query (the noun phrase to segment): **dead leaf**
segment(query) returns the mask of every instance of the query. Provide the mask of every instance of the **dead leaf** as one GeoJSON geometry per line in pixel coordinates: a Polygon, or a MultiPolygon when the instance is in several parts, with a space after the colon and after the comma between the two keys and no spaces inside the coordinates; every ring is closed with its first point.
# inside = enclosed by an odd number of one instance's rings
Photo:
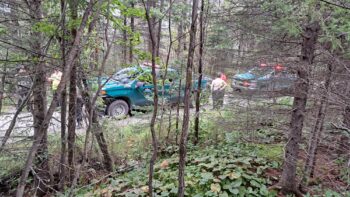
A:
{"type": "Polygon", "coordinates": [[[166,160],[165,160],[161,163],[160,167],[163,169],[167,168],[169,166],[169,162],[166,160]]]}
{"type": "Polygon", "coordinates": [[[148,193],[149,189],[148,186],[144,186],[140,188],[142,189],[141,190],[146,193],[148,193]]]}
{"type": "Polygon", "coordinates": [[[212,183],[214,184],[211,184],[211,191],[215,193],[219,193],[221,191],[221,187],[220,184],[214,183],[216,184],[212,183]]]}

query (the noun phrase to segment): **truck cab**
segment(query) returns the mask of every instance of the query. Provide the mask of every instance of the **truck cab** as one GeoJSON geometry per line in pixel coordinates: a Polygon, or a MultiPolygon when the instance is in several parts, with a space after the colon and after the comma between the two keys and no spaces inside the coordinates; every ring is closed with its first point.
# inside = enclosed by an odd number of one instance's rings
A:
{"type": "MultiPolygon", "coordinates": [[[[109,80],[102,82],[103,86],[100,95],[103,98],[105,106],[105,114],[109,116],[116,117],[125,116],[131,113],[132,110],[142,109],[145,107],[153,105],[154,87],[152,80],[151,68],[146,66],[136,66],[123,69],[115,73],[109,80]]],[[[170,68],[166,69],[157,68],[156,70],[159,101],[163,100],[167,103],[175,103],[183,100],[183,85],[179,86],[179,82],[180,76],[177,70],[170,68]],[[179,88],[181,88],[180,95],[180,99],[179,96],[179,88]]],[[[203,87],[206,87],[206,80],[202,80],[203,87]]]]}

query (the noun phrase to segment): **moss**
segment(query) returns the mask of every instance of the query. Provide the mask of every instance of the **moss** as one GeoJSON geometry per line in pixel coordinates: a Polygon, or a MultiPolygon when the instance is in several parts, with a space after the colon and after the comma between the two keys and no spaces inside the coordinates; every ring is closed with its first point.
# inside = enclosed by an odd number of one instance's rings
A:
{"type": "Polygon", "coordinates": [[[282,161],[283,149],[283,145],[281,144],[249,144],[252,146],[258,147],[255,149],[258,157],[267,158],[265,159],[271,160],[275,160],[282,161]]]}

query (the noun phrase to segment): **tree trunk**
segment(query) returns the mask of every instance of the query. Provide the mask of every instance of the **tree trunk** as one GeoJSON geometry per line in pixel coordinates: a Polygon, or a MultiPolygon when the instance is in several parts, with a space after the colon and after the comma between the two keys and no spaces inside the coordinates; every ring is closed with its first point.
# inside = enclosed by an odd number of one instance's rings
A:
{"type": "MultiPolygon", "coordinates": [[[[76,112],[77,90],[77,59],[75,59],[72,65],[72,69],[70,74],[69,95],[69,100],[68,123],[68,137],[67,141],[68,145],[68,156],[69,176],[71,182],[73,178],[75,173],[74,174],[75,162],[74,163],[75,155],[75,139],[76,133],[75,135],[76,127],[76,112]]],[[[78,17],[78,8],[79,2],[76,0],[70,0],[69,3],[70,9],[70,13],[72,20],[76,20],[78,17]]],[[[77,30],[76,28],[72,28],[71,33],[72,38],[72,42],[71,45],[73,45],[73,41],[74,41],[77,35],[77,30]]]]}
{"type": "MultiPolygon", "coordinates": [[[[343,122],[342,120],[343,125],[346,129],[350,129],[350,91],[348,87],[347,90],[345,98],[345,103],[343,115],[343,122]]],[[[349,153],[350,147],[350,143],[348,135],[344,134],[342,134],[339,144],[338,151],[337,151],[339,155],[345,154],[349,154],[347,155],[349,158],[349,166],[350,164],[350,157],[349,153]]],[[[350,82],[348,82],[348,85],[350,85],[350,82]]]]}
{"type": "MultiPolygon", "coordinates": [[[[2,111],[2,109],[4,96],[5,86],[6,77],[7,67],[6,62],[5,61],[3,68],[3,73],[1,78],[0,93],[0,115],[2,111]]],[[[8,58],[8,48],[6,51],[6,58],[5,60],[9,59],[8,58]]]]}
{"type": "MultiPolygon", "coordinates": [[[[103,156],[103,162],[105,169],[109,171],[113,171],[113,161],[109,153],[108,146],[105,138],[103,134],[102,129],[99,123],[98,119],[98,115],[95,108],[94,110],[91,102],[85,102],[85,105],[89,113],[89,117],[92,116],[91,119],[91,123],[92,133],[94,134],[99,146],[103,156]],[[91,111],[93,113],[90,115],[91,111]]],[[[83,91],[83,98],[87,100],[88,101],[92,101],[92,97],[90,96],[87,81],[85,76],[82,76],[82,82],[85,88],[83,91]]]]}
{"type": "Polygon", "coordinates": [[[180,142],[179,147],[179,165],[178,182],[179,180],[178,189],[178,196],[183,197],[185,189],[185,170],[187,150],[187,143],[189,123],[190,114],[189,112],[189,108],[191,100],[192,80],[192,73],[194,53],[196,44],[196,38],[197,20],[198,0],[193,0],[192,11],[192,19],[190,33],[190,39],[188,57],[187,61],[186,78],[185,93],[184,108],[184,112],[182,129],[180,142]]]}
{"type": "MultiPolygon", "coordinates": [[[[154,43],[156,49],[157,42],[155,37],[153,41],[152,38],[152,36],[155,36],[150,34],[149,29],[148,32],[148,51],[151,55],[152,53],[153,45],[154,43]]],[[[155,33],[154,31],[157,31],[155,30],[156,26],[156,18],[154,16],[150,16],[150,19],[149,19],[152,26],[153,27],[152,32],[155,33]]],[[[154,8],[155,8],[156,4],[155,0],[147,0],[147,5],[149,9],[154,8]]],[[[151,12],[150,9],[149,12],[151,12]]]]}
{"type": "MultiPolygon", "coordinates": [[[[66,168],[67,146],[66,127],[67,105],[67,91],[66,87],[62,90],[61,99],[61,149],[60,164],[58,189],[63,190],[64,188],[66,176],[66,168]]],[[[61,0],[61,16],[62,34],[66,36],[66,14],[65,16],[66,8],[66,4],[65,0],[61,0]]],[[[66,41],[65,36],[62,36],[61,41],[61,54],[62,64],[64,68],[66,64],[65,54],[66,56],[66,41]]]]}
{"type": "MultiPolygon", "coordinates": [[[[24,191],[26,184],[27,179],[33,163],[34,157],[38,151],[40,147],[41,142],[46,136],[48,127],[53,114],[56,108],[57,103],[55,101],[56,98],[54,98],[50,105],[50,106],[44,117],[42,124],[38,125],[38,130],[37,135],[35,135],[33,144],[28,154],[18,185],[16,193],[16,197],[21,197],[24,195],[24,191]]],[[[66,85],[67,80],[73,64],[74,60],[79,52],[80,40],[87,23],[87,21],[91,13],[94,4],[94,0],[91,0],[88,5],[84,12],[79,29],[72,48],[67,55],[67,64],[65,68],[61,79],[56,92],[56,95],[60,95],[66,85]]],[[[45,76],[42,72],[42,76],[45,77],[45,76]]]]}
{"type": "Polygon", "coordinates": [[[65,87],[61,95],[62,98],[61,99],[62,103],[61,108],[61,150],[59,176],[59,189],[61,190],[64,188],[66,176],[66,166],[67,148],[67,144],[66,127],[67,105],[67,93],[66,95],[67,90],[65,87]]]}
{"type": "MultiPolygon", "coordinates": [[[[50,182],[49,166],[48,159],[47,136],[47,130],[41,130],[41,127],[44,121],[46,112],[47,105],[46,96],[46,65],[43,59],[43,56],[39,55],[44,53],[42,43],[43,37],[42,33],[38,32],[31,32],[32,39],[30,44],[32,50],[36,53],[32,58],[38,60],[34,66],[33,97],[33,111],[34,143],[37,143],[38,147],[37,151],[35,155],[34,165],[33,169],[36,173],[34,178],[36,187],[38,188],[36,196],[43,196],[47,193],[50,182]]],[[[42,1],[38,0],[34,0],[27,3],[30,12],[34,23],[39,22],[43,18],[42,7],[42,1]]]]}
{"type": "Polygon", "coordinates": [[[151,120],[150,127],[152,138],[152,155],[150,160],[149,175],[148,185],[149,189],[149,196],[153,196],[153,183],[154,165],[157,158],[158,146],[157,138],[155,128],[156,119],[158,110],[158,90],[157,86],[156,69],[155,64],[156,66],[156,49],[157,45],[154,31],[155,25],[154,20],[155,22],[155,18],[150,15],[150,12],[151,8],[154,8],[155,4],[153,0],[148,0],[146,5],[145,3],[144,5],[146,13],[146,19],[148,24],[148,28],[150,36],[151,44],[151,50],[152,58],[151,56],[152,70],[152,80],[154,88],[153,91],[153,112],[151,120]]]}
{"type": "MultiPolygon", "coordinates": [[[[177,30],[178,34],[178,46],[176,51],[176,55],[177,59],[179,59],[182,51],[183,51],[183,42],[185,34],[184,36],[183,31],[184,27],[184,23],[183,21],[185,20],[180,20],[180,23],[177,30]]],[[[186,18],[186,13],[183,9],[182,14],[182,18],[186,18]]],[[[186,0],[183,0],[182,3],[185,4],[186,4],[186,0]]]]}
{"type": "MultiPolygon", "coordinates": [[[[156,50],[156,57],[159,57],[160,55],[160,47],[161,43],[162,29],[162,18],[160,18],[158,22],[158,30],[157,35],[156,50]]],[[[164,5],[164,0],[160,0],[160,12],[163,13],[164,5]]]]}
{"type": "MultiPolygon", "coordinates": [[[[127,63],[128,58],[127,55],[127,47],[128,49],[127,43],[128,39],[127,41],[128,37],[127,39],[127,33],[126,29],[124,29],[123,32],[123,40],[122,53],[123,59],[122,61],[125,66],[127,63]]],[[[124,28],[126,28],[127,24],[127,18],[125,15],[123,20],[124,26],[124,28]]]]}
{"type": "Polygon", "coordinates": [[[324,90],[325,91],[321,93],[321,102],[319,106],[318,113],[316,118],[316,122],[310,136],[309,141],[306,163],[305,165],[303,181],[306,182],[309,177],[313,177],[314,172],[314,168],[316,161],[318,145],[321,138],[321,135],[323,131],[323,126],[327,108],[328,104],[328,100],[329,88],[331,82],[331,78],[333,69],[332,67],[332,63],[329,63],[325,81],[324,90]]]}
{"type": "Polygon", "coordinates": [[[201,88],[202,79],[203,59],[204,38],[204,5],[205,1],[203,0],[201,2],[200,22],[200,36],[199,55],[199,61],[198,74],[199,72],[198,82],[197,86],[195,108],[196,106],[195,121],[194,129],[195,135],[194,144],[197,144],[199,141],[199,126],[200,106],[200,102],[201,92],[202,86],[201,88]]]}
{"type": "Polygon", "coordinates": [[[293,192],[300,196],[300,193],[297,187],[298,185],[296,182],[296,169],[297,161],[299,153],[299,145],[301,138],[304,121],[307,100],[309,87],[309,76],[315,55],[315,49],[318,37],[319,30],[320,28],[318,22],[309,22],[304,28],[303,35],[303,39],[301,51],[301,66],[297,67],[298,80],[296,83],[295,94],[293,104],[290,125],[288,140],[286,145],[284,163],[282,175],[279,183],[283,192],[293,192]]]}
{"type": "MultiPolygon", "coordinates": [[[[133,35],[130,39],[129,44],[130,45],[129,48],[129,63],[132,64],[133,62],[133,35]]],[[[130,26],[132,34],[133,34],[135,30],[134,17],[135,16],[131,16],[130,21],[130,26]]],[[[133,10],[135,6],[134,2],[131,2],[131,7],[133,10]]]]}

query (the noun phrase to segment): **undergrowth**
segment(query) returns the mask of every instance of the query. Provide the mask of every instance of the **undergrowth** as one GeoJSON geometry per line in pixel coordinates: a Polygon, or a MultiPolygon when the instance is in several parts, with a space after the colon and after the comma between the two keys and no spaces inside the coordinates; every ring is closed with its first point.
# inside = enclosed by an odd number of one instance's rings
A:
{"type": "MultiPolygon", "coordinates": [[[[186,196],[250,196],[276,196],[276,192],[272,192],[268,191],[268,187],[276,177],[272,177],[266,173],[267,169],[278,168],[280,163],[258,155],[270,147],[259,146],[249,145],[233,142],[219,143],[221,144],[202,147],[195,147],[190,145],[187,159],[186,170],[186,196]]],[[[148,172],[145,165],[130,172],[113,177],[104,182],[91,187],[76,191],[76,196],[147,196],[148,188],[147,186],[148,172]]],[[[160,159],[155,168],[154,187],[155,196],[177,196],[178,153],[174,153],[171,157],[160,159]]],[[[280,146],[271,145],[276,151],[279,149],[279,155],[282,150],[280,146]]]]}

